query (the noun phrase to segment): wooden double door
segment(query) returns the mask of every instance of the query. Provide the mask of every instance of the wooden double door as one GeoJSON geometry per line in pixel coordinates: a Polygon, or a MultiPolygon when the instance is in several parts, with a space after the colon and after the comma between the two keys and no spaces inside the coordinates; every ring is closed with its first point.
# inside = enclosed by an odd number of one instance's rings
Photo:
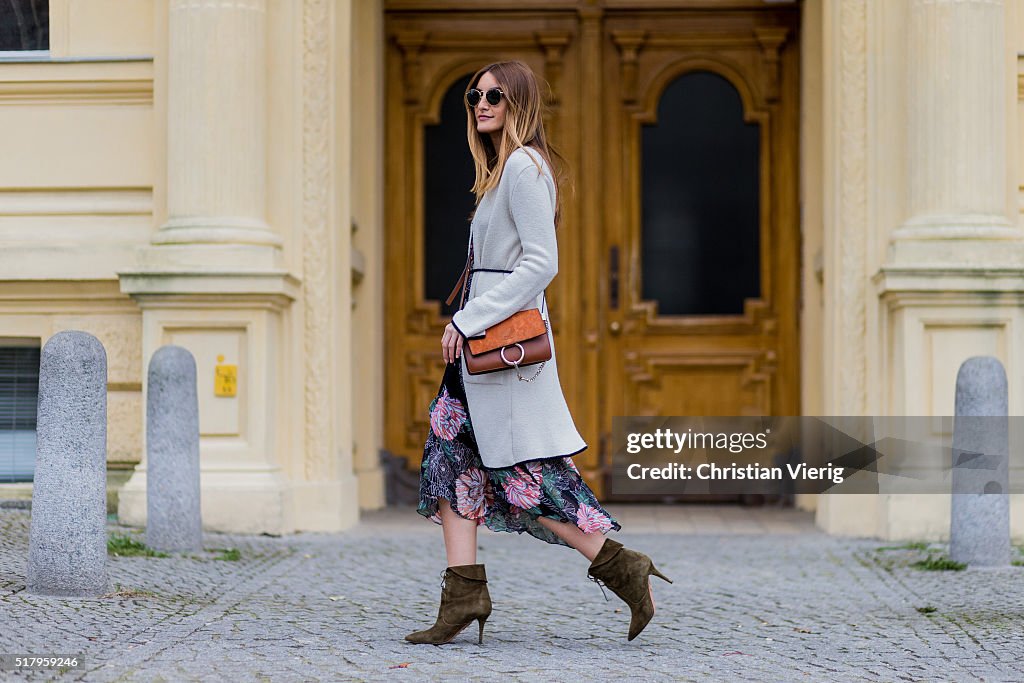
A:
{"type": "Polygon", "coordinates": [[[427,407],[437,392],[444,368],[439,341],[453,309],[443,304],[465,261],[473,176],[462,97],[472,72],[502,58],[523,60],[541,79],[547,100],[546,127],[554,147],[567,159],[572,186],[563,188],[565,218],[559,229],[559,274],[547,291],[563,389],[576,422],[590,447],[574,459],[597,495],[614,499],[606,486],[613,415],[799,415],[800,228],[798,203],[799,7],[797,3],[606,0],[487,2],[392,0],[385,4],[386,64],[386,272],[387,291],[386,446],[418,469],[428,425],[427,407]]]}

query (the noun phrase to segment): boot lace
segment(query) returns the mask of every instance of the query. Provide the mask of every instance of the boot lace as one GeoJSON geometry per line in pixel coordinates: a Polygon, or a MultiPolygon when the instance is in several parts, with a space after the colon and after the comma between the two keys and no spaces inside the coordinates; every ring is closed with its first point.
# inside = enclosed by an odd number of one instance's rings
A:
{"type": "Polygon", "coordinates": [[[601,580],[593,576],[588,574],[588,579],[596,583],[601,589],[606,601],[610,601],[604,589],[605,583],[601,580]]]}

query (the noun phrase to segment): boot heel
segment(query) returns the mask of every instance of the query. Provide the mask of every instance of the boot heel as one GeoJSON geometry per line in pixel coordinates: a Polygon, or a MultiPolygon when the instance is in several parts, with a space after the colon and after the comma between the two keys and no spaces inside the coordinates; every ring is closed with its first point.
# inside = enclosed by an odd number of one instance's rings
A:
{"type": "Polygon", "coordinates": [[[486,617],[482,617],[478,619],[479,623],[479,637],[478,644],[482,644],[482,640],[484,625],[486,621],[486,617]]]}
{"type": "Polygon", "coordinates": [[[670,579],[659,571],[652,563],[650,569],[650,573],[657,576],[662,579],[670,583],[673,583],[671,579],[670,579]]]}

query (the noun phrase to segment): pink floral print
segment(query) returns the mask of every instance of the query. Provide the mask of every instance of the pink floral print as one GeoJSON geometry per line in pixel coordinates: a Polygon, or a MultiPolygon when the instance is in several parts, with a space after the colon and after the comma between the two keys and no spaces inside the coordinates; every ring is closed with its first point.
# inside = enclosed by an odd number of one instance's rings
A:
{"type": "Polygon", "coordinates": [[[576,523],[579,528],[586,533],[599,532],[603,532],[611,529],[611,522],[608,516],[603,512],[582,502],[577,509],[577,513],[576,523]]]}
{"type": "Polygon", "coordinates": [[[483,469],[471,467],[458,476],[455,486],[456,500],[456,509],[464,517],[478,520],[478,524],[482,522],[488,507],[493,501],[493,493],[483,469]]]}
{"type": "Polygon", "coordinates": [[[447,440],[452,440],[466,421],[467,413],[460,400],[450,395],[446,388],[442,387],[441,393],[435,400],[430,415],[431,428],[436,435],[447,440]]]}
{"type": "Polygon", "coordinates": [[[519,507],[526,509],[536,507],[540,501],[541,495],[539,485],[531,479],[521,476],[514,476],[508,478],[503,482],[503,486],[506,497],[510,503],[519,507]]]}

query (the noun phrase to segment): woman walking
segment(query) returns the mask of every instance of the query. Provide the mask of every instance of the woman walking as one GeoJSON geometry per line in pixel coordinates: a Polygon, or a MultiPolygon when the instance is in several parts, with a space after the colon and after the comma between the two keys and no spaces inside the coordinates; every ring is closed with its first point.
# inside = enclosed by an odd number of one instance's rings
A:
{"type": "Polygon", "coordinates": [[[588,578],[610,589],[631,607],[630,641],[642,631],[655,613],[650,574],[672,582],[657,570],[647,555],[627,548],[604,534],[622,526],[603,508],[576,468],[571,457],[588,447],[573,423],[559,383],[553,337],[544,317],[552,355],[546,362],[473,375],[465,367],[463,343],[521,310],[546,307],[545,288],[558,272],[555,228],[560,218],[558,190],[542,120],[540,89],[532,70],[521,61],[501,61],[481,68],[472,79],[466,97],[469,146],[476,166],[475,192],[477,203],[471,226],[466,269],[448,301],[460,290],[465,302],[446,327],[441,344],[446,367],[438,393],[429,406],[430,424],[421,467],[419,514],[442,526],[448,566],[442,573],[441,603],[434,626],[405,636],[412,643],[445,644],[475,620],[479,622],[479,643],[491,609],[484,564],[476,564],[477,528],[482,524],[494,531],[525,532],[545,542],[575,548],[589,560],[588,578]]]}

